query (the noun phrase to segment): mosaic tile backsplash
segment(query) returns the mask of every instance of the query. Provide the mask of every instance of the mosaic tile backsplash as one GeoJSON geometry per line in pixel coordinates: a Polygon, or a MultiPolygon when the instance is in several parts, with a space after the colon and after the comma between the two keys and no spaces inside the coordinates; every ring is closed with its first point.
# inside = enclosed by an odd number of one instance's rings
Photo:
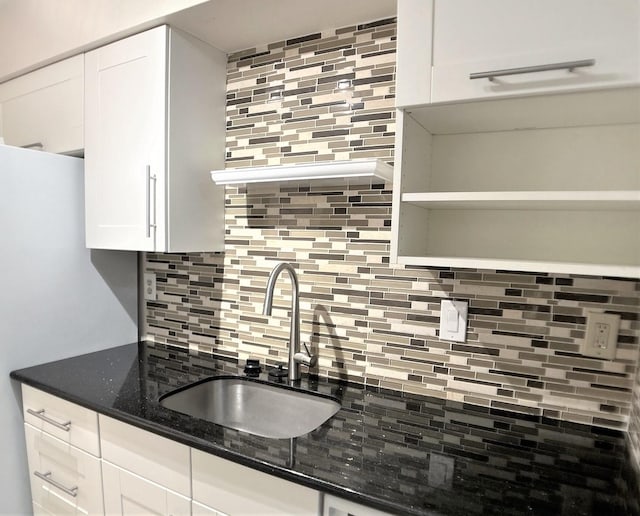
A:
{"type": "MultiPolygon", "coordinates": [[[[640,371],[636,372],[635,383],[633,390],[633,395],[632,410],[627,437],[630,441],[628,448],[630,449],[632,456],[631,464],[635,466],[635,471],[636,475],[640,475],[640,371]]],[[[640,500],[640,483],[637,486],[637,495],[640,500]]]]}
{"type": "MultiPolygon", "coordinates": [[[[640,335],[640,282],[626,279],[467,269],[433,268],[389,265],[391,185],[337,185],[328,186],[268,186],[228,187],[226,193],[226,245],[224,253],[173,254],[147,254],[145,268],[157,275],[158,301],[147,302],[146,334],[157,341],[211,351],[242,360],[252,356],[273,364],[286,361],[289,329],[289,284],[286,276],[279,280],[272,318],[261,315],[267,276],[277,261],[293,262],[298,272],[301,292],[302,338],[319,357],[317,374],[404,391],[610,428],[627,429],[630,418],[640,335]],[[589,310],[619,313],[622,319],[615,361],[588,358],[579,354],[589,310]],[[469,320],[466,344],[438,340],[440,300],[447,298],[469,300],[469,320]]],[[[395,20],[383,21],[307,36],[232,55],[228,63],[227,168],[234,167],[375,157],[393,162],[394,106],[395,20]]]]}

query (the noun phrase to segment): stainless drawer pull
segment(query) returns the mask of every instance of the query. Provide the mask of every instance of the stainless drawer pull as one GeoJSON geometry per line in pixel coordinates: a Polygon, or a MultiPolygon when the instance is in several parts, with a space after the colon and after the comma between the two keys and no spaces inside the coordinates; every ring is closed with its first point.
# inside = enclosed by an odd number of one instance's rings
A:
{"type": "Polygon", "coordinates": [[[64,423],[60,423],[46,416],[45,415],[45,408],[38,411],[35,411],[31,409],[27,409],[28,413],[60,429],[69,432],[71,425],[71,420],[64,423]]]}
{"type": "Polygon", "coordinates": [[[56,481],[51,478],[51,474],[50,470],[45,473],[41,473],[37,471],[34,471],[34,475],[39,478],[50,484],[60,490],[73,497],[77,496],[78,487],[68,488],[56,481]]]}
{"type": "Polygon", "coordinates": [[[549,64],[524,67],[499,70],[494,71],[471,73],[469,76],[469,80],[486,78],[492,81],[496,77],[531,73],[565,69],[572,72],[575,68],[594,66],[596,62],[595,59],[588,59],[586,60],[582,60],[549,64]]]}

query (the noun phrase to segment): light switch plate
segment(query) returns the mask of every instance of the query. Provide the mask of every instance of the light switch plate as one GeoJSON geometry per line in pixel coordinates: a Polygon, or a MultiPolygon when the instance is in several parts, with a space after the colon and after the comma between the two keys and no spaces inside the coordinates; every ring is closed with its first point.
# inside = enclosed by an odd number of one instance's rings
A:
{"type": "Polygon", "coordinates": [[[466,342],[466,331],[468,308],[468,301],[442,300],[441,303],[440,324],[439,339],[458,342],[466,342]]]}

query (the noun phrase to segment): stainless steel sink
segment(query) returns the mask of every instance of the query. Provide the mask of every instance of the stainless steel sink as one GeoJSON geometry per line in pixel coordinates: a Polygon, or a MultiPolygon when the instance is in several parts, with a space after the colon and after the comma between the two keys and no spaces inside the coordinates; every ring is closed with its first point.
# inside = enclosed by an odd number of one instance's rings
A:
{"type": "Polygon", "coordinates": [[[162,397],[159,404],[164,407],[227,427],[270,438],[289,438],[301,436],[317,428],[340,410],[340,404],[331,398],[316,394],[290,389],[240,377],[234,378],[223,377],[210,379],[175,391],[162,397]]]}

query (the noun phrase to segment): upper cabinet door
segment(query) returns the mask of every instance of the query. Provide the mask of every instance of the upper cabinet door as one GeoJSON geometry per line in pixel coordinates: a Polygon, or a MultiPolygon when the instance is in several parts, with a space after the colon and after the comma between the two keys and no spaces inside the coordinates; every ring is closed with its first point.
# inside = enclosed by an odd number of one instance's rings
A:
{"type": "Polygon", "coordinates": [[[431,103],[479,98],[532,94],[637,85],[640,80],[640,31],[640,2],[636,0],[587,1],[583,0],[482,0],[434,0],[433,53],[431,103]],[[493,77],[486,72],[500,72],[493,77]]]}
{"type": "Polygon", "coordinates": [[[210,179],[209,170],[224,167],[226,58],[223,53],[184,33],[162,26],[111,44],[86,54],[85,97],[85,174],[86,246],[92,248],[166,252],[191,252],[220,251],[224,249],[224,187],[216,187],[210,179]]]}
{"type": "Polygon", "coordinates": [[[167,27],[163,26],[114,43],[85,54],[85,177],[86,241],[87,247],[150,251],[163,247],[164,219],[165,151],[166,147],[167,27]]]}
{"type": "Polygon", "coordinates": [[[51,65],[6,82],[0,85],[0,135],[8,145],[40,149],[48,152],[73,154],[81,151],[83,147],[83,56],[79,55],[51,65]]]}
{"type": "Polygon", "coordinates": [[[433,18],[433,0],[397,0],[397,55],[396,78],[396,107],[403,107],[428,103],[431,97],[432,38],[433,18]]]}

